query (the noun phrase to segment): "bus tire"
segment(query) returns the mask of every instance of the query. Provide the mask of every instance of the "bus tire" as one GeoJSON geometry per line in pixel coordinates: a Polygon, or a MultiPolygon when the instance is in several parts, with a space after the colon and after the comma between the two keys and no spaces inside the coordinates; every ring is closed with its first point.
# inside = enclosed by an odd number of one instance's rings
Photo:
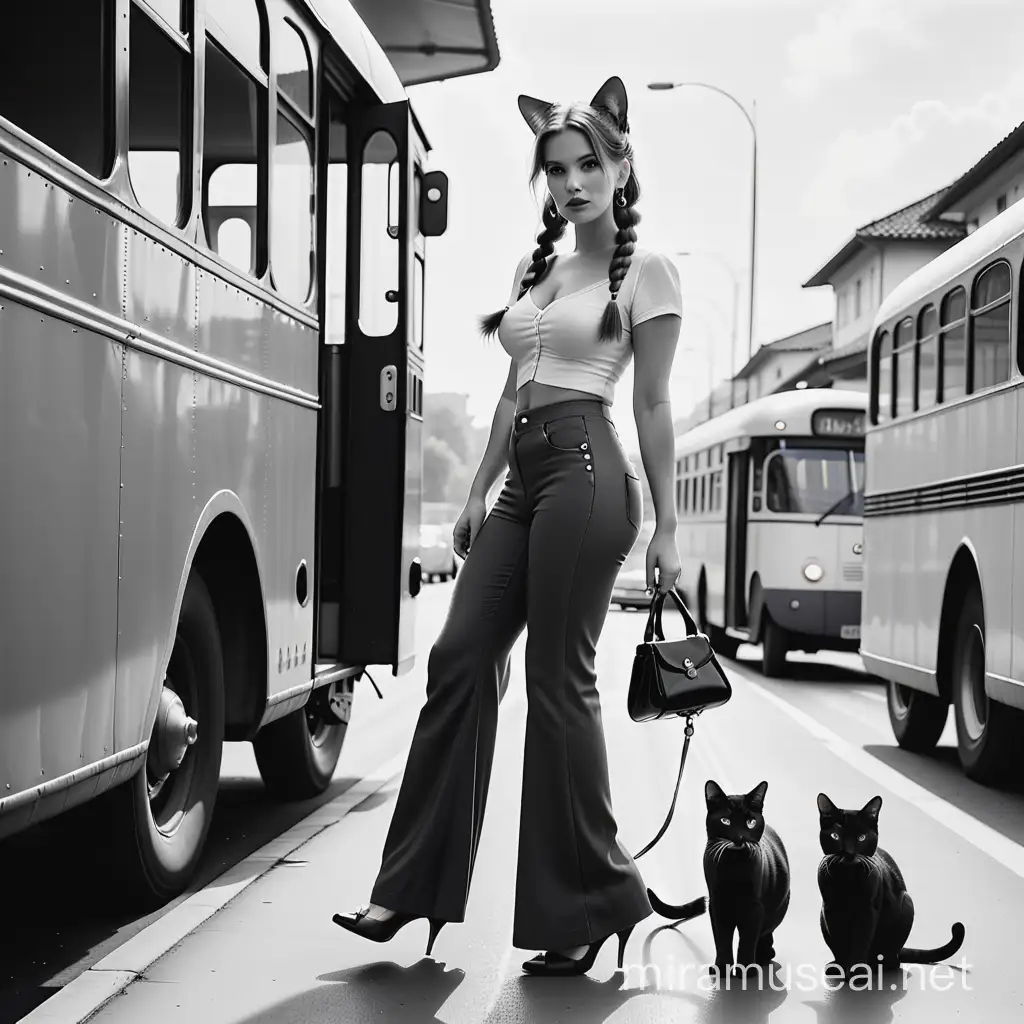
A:
{"type": "Polygon", "coordinates": [[[786,658],[788,651],[788,636],[786,630],[774,622],[766,610],[762,612],[763,617],[762,636],[762,671],[765,676],[778,678],[784,676],[786,671],[786,658]]]}
{"type": "Polygon", "coordinates": [[[949,702],[943,698],[890,681],[887,681],[887,707],[892,731],[900,747],[912,752],[925,753],[933,750],[945,728],[949,710],[949,702]]]}
{"type": "MultiPolygon", "coordinates": [[[[285,800],[301,800],[319,795],[327,789],[336,769],[347,732],[348,722],[340,720],[331,708],[331,698],[339,696],[334,685],[319,688],[312,693],[306,705],[261,729],[253,741],[254,753],[261,776],[267,788],[275,797],[285,800]]],[[[345,688],[340,695],[349,712],[351,707],[351,680],[344,680],[339,685],[345,688]]]]}
{"type": "Polygon", "coordinates": [[[136,896],[147,903],[164,902],[184,892],[196,872],[212,819],[218,791],[224,731],[224,669],[221,643],[214,605],[200,574],[194,572],[187,583],[179,614],[175,638],[163,686],[180,700],[186,714],[196,722],[196,740],[186,748],[179,765],[160,780],[153,777],[159,758],[158,728],[167,717],[162,704],[155,723],[146,762],[129,781],[110,792],[119,856],[132,897],[136,896]]]}
{"type": "Polygon", "coordinates": [[[740,641],[726,633],[724,629],[712,626],[707,631],[707,635],[716,654],[730,659],[735,659],[737,654],[740,641]]]}
{"type": "Polygon", "coordinates": [[[1020,762],[1014,751],[1020,735],[1022,717],[1019,711],[989,697],[985,692],[985,634],[984,613],[979,589],[972,587],[964,600],[955,635],[952,665],[952,692],[957,734],[959,759],[965,775],[973,780],[986,785],[997,783],[1016,773],[1020,762]]]}

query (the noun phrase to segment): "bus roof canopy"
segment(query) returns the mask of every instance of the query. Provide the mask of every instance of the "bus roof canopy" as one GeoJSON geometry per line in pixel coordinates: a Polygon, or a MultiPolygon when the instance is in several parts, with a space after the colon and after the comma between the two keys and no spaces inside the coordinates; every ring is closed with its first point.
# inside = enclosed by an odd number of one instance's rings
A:
{"type": "MultiPolygon", "coordinates": [[[[393,65],[403,86],[407,86],[491,71],[497,67],[500,58],[489,0],[390,0],[351,0],[352,5],[378,42],[393,65]]],[[[312,0],[316,6],[326,8],[341,6],[340,0],[312,0]]]]}

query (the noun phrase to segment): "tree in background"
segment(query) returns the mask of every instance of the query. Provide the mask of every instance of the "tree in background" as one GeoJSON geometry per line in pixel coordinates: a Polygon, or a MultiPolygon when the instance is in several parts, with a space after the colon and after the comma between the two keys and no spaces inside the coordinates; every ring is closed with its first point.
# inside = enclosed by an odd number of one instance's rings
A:
{"type": "Polygon", "coordinates": [[[466,408],[468,396],[464,394],[426,392],[424,396],[424,451],[423,474],[424,501],[448,502],[462,507],[468,498],[469,490],[487,441],[487,428],[475,426],[466,408]]]}

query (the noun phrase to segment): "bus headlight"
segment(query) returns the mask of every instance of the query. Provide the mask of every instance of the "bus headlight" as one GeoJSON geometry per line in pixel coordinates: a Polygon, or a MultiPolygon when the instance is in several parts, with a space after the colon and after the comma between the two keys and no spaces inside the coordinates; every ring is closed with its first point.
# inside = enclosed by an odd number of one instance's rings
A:
{"type": "Polygon", "coordinates": [[[803,573],[806,579],[810,582],[815,583],[821,580],[823,576],[823,568],[815,562],[811,562],[803,567],[803,573]]]}

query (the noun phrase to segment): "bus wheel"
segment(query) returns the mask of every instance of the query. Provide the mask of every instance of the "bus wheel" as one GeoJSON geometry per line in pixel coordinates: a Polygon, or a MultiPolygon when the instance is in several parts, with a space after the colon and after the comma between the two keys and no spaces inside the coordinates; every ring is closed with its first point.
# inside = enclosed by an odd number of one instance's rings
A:
{"type": "Polygon", "coordinates": [[[986,785],[1001,781],[1014,770],[1019,762],[1013,753],[1022,725],[1022,717],[1016,709],[992,699],[985,693],[985,633],[983,608],[979,592],[972,588],[964,601],[956,633],[952,669],[953,696],[960,762],[964,772],[970,778],[986,785]]]}
{"type": "Polygon", "coordinates": [[[712,646],[716,654],[731,659],[735,659],[737,654],[740,641],[726,633],[724,629],[712,626],[706,631],[712,646]]]}
{"type": "Polygon", "coordinates": [[[125,836],[122,851],[132,886],[143,895],[163,901],[182,893],[195,873],[211,823],[218,790],[224,729],[223,657],[215,610],[208,591],[199,574],[192,574],[183,597],[174,644],[169,661],[145,764],[130,780],[110,793],[117,811],[133,824],[129,835],[125,836]]]}
{"type": "Polygon", "coordinates": [[[268,789],[277,797],[288,800],[306,799],[324,792],[333,778],[345,738],[351,713],[353,690],[353,679],[345,679],[313,691],[306,705],[263,728],[253,740],[254,753],[261,776],[268,789]]]}
{"type": "Polygon", "coordinates": [[[948,717],[949,705],[948,700],[890,681],[887,687],[887,704],[891,728],[900,747],[910,751],[922,753],[932,750],[941,736],[948,717]]]}
{"type": "Polygon", "coordinates": [[[762,669],[765,676],[774,677],[781,677],[785,675],[786,669],[786,659],[788,648],[788,637],[785,629],[774,622],[765,610],[764,617],[762,647],[762,669]]]}

